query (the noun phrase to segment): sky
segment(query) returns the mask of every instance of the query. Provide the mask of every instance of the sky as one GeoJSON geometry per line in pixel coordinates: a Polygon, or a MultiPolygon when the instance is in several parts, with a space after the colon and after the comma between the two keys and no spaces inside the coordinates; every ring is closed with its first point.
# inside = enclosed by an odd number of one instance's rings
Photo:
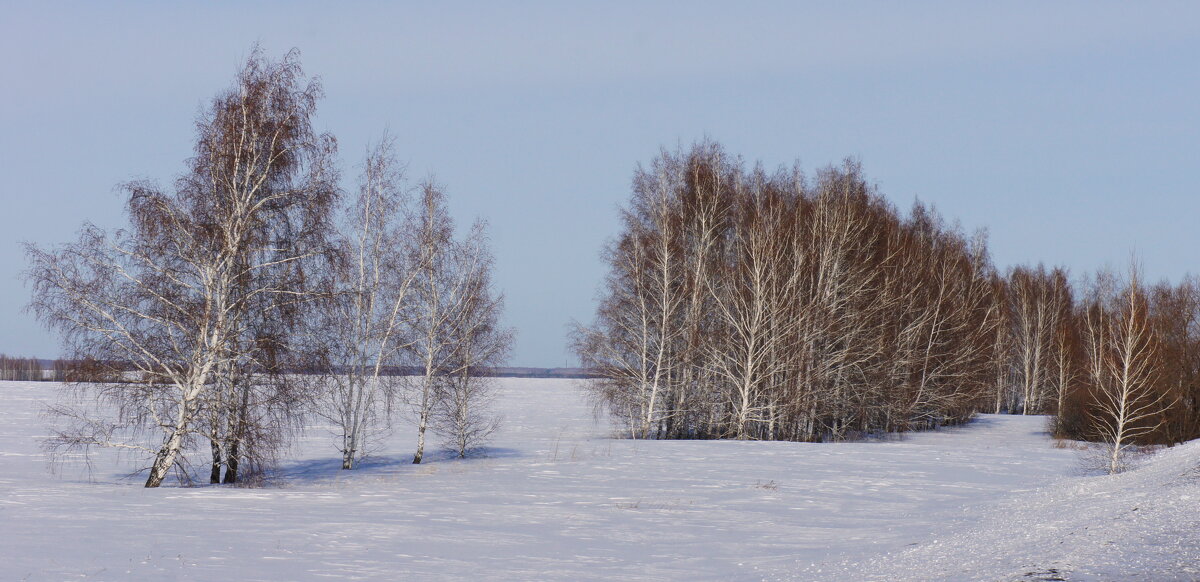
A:
{"type": "Polygon", "coordinates": [[[576,364],[566,338],[571,322],[590,323],[603,276],[602,247],[619,232],[618,210],[628,197],[633,170],[661,152],[710,138],[746,160],[772,167],[798,162],[809,171],[855,157],[881,192],[903,210],[919,198],[968,230],[987,229],[998,267],[1037,262],[1068,267],[1075,276],[1139,256],[1146,278],[1177,280],[1200,269],[1200,2],[913,2],[603,2],[423,3],[387,2],[0,3],[0,65],[0,353],[56,357],[59,341],[26,312],[24,241],[45,246],[71,241],[85,220],[113,230],[125,224],[119,183],[144,177],[169,186],[191,154],[197,115],[213,96],[226,89],[256,41],[275,59],[297,47],[307,74],[321,78],[325,91],[315,126],[338,136],[343,173],[352,179],[369,143],[389,131],[413,181],[433,177],[447,188],[452,213],[461,225],[482,217],[490,225],[496,284],[506,297],[506,321],[518,331],[512,365],[550,367],[576,364]]]}

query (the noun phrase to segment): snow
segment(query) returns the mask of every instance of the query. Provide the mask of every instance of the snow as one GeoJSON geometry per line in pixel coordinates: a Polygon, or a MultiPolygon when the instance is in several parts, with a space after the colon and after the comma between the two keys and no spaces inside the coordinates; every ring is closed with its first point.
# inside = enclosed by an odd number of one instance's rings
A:
{"type": "Polygon", "coordinates": [[[290,453],[274,486],[257,489],[203,486],[145,489],[129,473],[139,467],[136,459],[106,451],[93,458],[90,475],[81,461],[67,462],[51,475],[39,443],[47,432],[39,411],[57,397],[51,384],[0,382],[0,580],[30,579],[447,580],[665,580],[928,580],[1196,580],[1200,555],[1200,442],[1165,450],[1136,470],[1114,477],[1080,474],[1077,450],[1053,447],[1042,417],[984,416],[968,426],[865,443],[817,444],[715,441],[638,441],[612,438],[606,422],[596,420],[576,381],[556,379],[503,379],[497,403],[506,421],[484,456],[460,461],[438,453],[419,466],[410,463],[416,435],[400,425],[379,455],[354,472],[342,471],[327,428],[313,425],[290,453]]]}
{"type": "Polygon", "coordinates": [[[872,558],[867,564],[842,564],[843,569],[864,580],[1200,580],[1200,441],[1194,441],[1160,452],[1136,469],[1119,475],[1072,479],[1008,499],[988,509],[976,524],[940,535],[899,554],[872,558]]]}

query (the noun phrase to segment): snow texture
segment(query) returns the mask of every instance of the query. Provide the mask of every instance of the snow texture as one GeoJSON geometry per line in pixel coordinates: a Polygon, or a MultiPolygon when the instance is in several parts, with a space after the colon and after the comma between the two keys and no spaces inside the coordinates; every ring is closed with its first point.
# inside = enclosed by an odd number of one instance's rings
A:
{"type": "Polygon", "coordinates": [[[57,397],[52,384],[0,382],[0,580],[128,579],[357,580],[1200,580],[1200,442],[1165,450],[1130,473],[1113,477],[1080,474],[1077,450],[1053,447],[1042,417],[984,416],[964,427],[864,443],[821,444],[715,441],[641,441],[614,439],[604,421],[597,421],[574,380],[504,379],[497,399],[506,423],[482,456],[465,460],[430,454],[423,465],[410,464],[415,437],[406,425],[398,426],[381,453],[353,472],[343,471],[327,427],[312,426],[288,457],[274,485],[259,489],[214,486],[141,489],[136,459],[106,450],[93,458],[90,474],[82,461],[67,461],[52,475],[39,443],[47,432],[40,410],[57,397]]]}

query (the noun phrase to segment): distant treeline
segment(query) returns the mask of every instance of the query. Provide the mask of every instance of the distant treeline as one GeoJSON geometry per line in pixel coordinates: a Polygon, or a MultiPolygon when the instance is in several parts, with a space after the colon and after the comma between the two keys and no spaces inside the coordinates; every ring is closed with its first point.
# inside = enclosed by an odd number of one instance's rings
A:
{"type": "Polygon", "coordinates": [[[0,353],[0,380],[13,381],[39,381],[51,379],[45,372],[47,363],[53,364],[53,362],[34,358],[11,357],[0,353]]]}
{"type": "MultiPolygon", "coordinates": [[[[12,357],[0,353],[0,381],[63,381],[86,382],[108,382],[134,379],[124,372],[133,372],[134,367],[120,362],[99,362],[92,360],[49,359],[12,357]]],[[[583,368],[490,367],[480,367],[471,370],[471,375],[477,377],[546,378],[582,379],[599,377],[597,372],[583,368]]],[[[416,366],[395,366],[383,368],[383,376],[416,376],[424,374],[424,370],[416,366]]],[[[326,370],[307,369],[297,373],[309,374],[325,373],[326,370]]]]}
{"type": "MultiPolygon", "coordinates": [[[[581,368],[546,368],[524,367],[472,367],[468,374],[474,377],[502,377],[525,378],[569,378],[576,379],[597,378],[601,377],[597,371],[581,368]]],[[[381,369],[381,376],[420,376],[426,373],[424,368],[417,366],[386,366],[381,369]]],[[[302,373],[325,373],[329,370],[307,369],[302,373]]],[[[332,370],[336,372],[346,372],[349,370],[332,370]]]]}
{"type": "Polygon", "coordinates": [[[111,362],[100,362],[88,359],[81,360],[59,359],[43,359],[35,357],[14,357],[0,354],[0,381],[52,381],[85,382],[113,381],[121,378],[120,370],[132,370],[129,366],[111,362]]]}
{"type": "Polygon", "coordinates": [[[479,371],[479,375],[483,376],[498,377],[539,378],[561,378],[584,379],[601,377],[597,371],[584,368],[540,368],[518,367],[498,367],[479,371]]]}

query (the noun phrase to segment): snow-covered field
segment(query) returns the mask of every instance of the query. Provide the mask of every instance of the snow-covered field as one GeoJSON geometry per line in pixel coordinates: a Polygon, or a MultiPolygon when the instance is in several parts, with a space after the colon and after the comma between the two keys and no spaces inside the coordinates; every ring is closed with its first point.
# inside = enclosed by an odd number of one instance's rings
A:
{"type": "Polygon", "coordinates": [[[435,454],[419,467],[410,464],[414,435],[401,426],[381,454],[359,471],[343,472],[326,430],[311,428],[287,459],[278,486],[260,489],[213,487],[142,489],[139,479],[124,476],[138,464],[103,454],[95,457],[90,477],[81,464],[67,464],[58,477],[50,474],[38,443],[46,431],[39,412],[55,395],[52,384],[0,382],[0,580],[314,580],[318,579],[431,580],[1200,580],[1200,442],[1163,451],[1137,470],[1115,477],[1083,475],[1075,450],[1054,447],[1039,417],[985,416],[965,427],[871,443],[655,442],[612,439],[604,422],[597,422],[573,381],[508,379],[498,401],[506,422],[484,457],[460,461],[435,454]]]}

